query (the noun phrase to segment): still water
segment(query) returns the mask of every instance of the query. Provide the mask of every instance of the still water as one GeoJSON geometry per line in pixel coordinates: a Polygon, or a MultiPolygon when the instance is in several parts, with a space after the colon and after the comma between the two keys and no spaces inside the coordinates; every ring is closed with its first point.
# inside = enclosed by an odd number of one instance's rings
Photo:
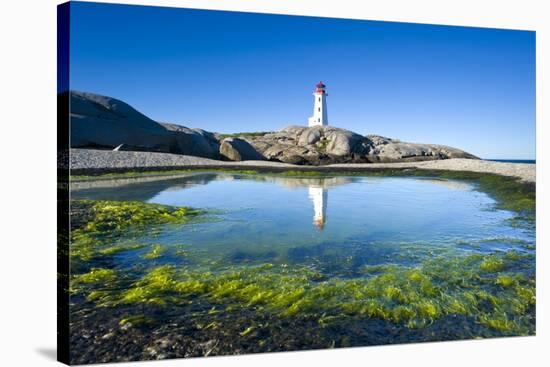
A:
{"type": "Polygon", "coordinates": [[[80,246],[122,246],[123,251],[107,251],[71,259],[72,282],[71,311],[71,356],[73,364],[295,350],[535,334],[535,232],[533,223],[519,226],[516,213],[498,208],[498,204],[471,181],[410,177],[290,177],[220,173],[196,173],[172,177],[72,183],[72,199],[132,201],[199,208],[204,213],[189,222],[163,224],[123,233],[101,243],[81,241],[80,246]]]}
{"type": "MultiPolygon", "coordinates": [[[[526,244],[534,244],[534,232],[510,226],[508,220],[514,216],[510,211],[495,209],[496,202],[483,192],[476,191],[475,184],[462,181],[422,178],[357,177],[293,178],[269,176],[202,173],[184,177],[151,182],[133,183],[112,187],[83,188],[72,192],[72,199],[129,200],[206,209],[210,220],[176,226],[168,226],[152,237],[139,238],[142,243],[159,243],[165,246],[183,246],[190,251],[200,253],[200,258],[206,261],[223,259],[228,262],[307,262],[325,253],[340,257],[353,256],[357,268],[365,264],[394,263],[414,263],[432,255],[444,252],[485,252],[497,250],[524,249],[526,244]]],[[[120,254],[121,265],[140,260],[141,252],[120,254]]],[[[165,255],[162,262],[171,262],[165,255]]]]}

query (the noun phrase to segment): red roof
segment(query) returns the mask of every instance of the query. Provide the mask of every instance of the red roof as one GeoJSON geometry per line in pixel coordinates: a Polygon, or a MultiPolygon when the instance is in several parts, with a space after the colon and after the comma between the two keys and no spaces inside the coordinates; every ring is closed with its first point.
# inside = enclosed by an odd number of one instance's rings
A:
{"type": "Polygon", "coordinates": [[[318,88],[324,88],[326,87],[322,82],[321,80],[316,86],[318,88]]]}

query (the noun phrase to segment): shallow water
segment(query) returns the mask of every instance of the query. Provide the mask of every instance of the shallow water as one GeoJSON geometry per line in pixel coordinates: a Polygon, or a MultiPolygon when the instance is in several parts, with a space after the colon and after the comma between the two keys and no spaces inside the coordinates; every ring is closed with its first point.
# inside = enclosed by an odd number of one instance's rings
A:
{"type": "Polygon", "coordinates": [[[196,173],[173,178],[108,186],[100,181],[71,192],[72,199],[134,201],[206,209],[206,215],[183,224],[164,224],[139,233],[131,232],[113,239],[113,244],[140,244],[145,246],[81,263],[73,258],[73,272],[86,272],[93,268],[110,268],[123,275],[113,286],[96,285],[89,290],[120,292],[132,288],[157,292],[158,284],[139,283],[149,272],[158,270],[174,284],[191,279],[202,287],[201,293],[169,287],[158,293],[170,301],[161,307],[148,300],[110,307],[98,307],[78,294],[73,297],[71,332],[75,363],[301,349],[514,335],[534,334],[534,256],[535,234],[533,226],[512,225],[517,213],[499,209],[495,200],[470,181],[409,177],[370,177],[344,176],[317,178],[219,173],[196,173]],[[154,320],[145,328],[124,329],[119,322],[136,313],[154,320]],[[367,301],[376,301],[381,313],[373,314],[364,307],[367,301]],[[161,255],[147,258],[152,246],[161,246],[161,255]],[[495,269],[483,263],[486,259],[502,261],[495,269]],[[510,285],[500,278],[501,271],[512,278],[510,285]],[[113,334],[120,339],[113,345],[106,336],[113,334]],[[278,292],[289,299],[275,298],[278,292]],[[391,293],[396,289],[407,297],[391,293]],[[379,272],[377,265],[387,266],[379,272]],[[362,308],[353,308],[362,301],[362,308]]]}
{"type": "MultiPolygon", "coordinates": [[[[459,181],[423,178],[334,177],[330,178],[289,178],[269,176],[200,173],[184,178],[133,184],[112,188],[92,188],[73,191],[72,199],[133,200],[177,206],[187,206],[208,209],[211,220],[192,224],[166,226],[160,234],[138,239],[143,243],[159,243],[165,246],[184,246],[186,250],[200,252],[198,258],[205,261],[224,259],[227,263],[282,262],[297,262],[306,263],[316,256],[331,252],[331,246],[337,249],[337,256],[360,256],[355,265],[387,263],[413,263],[423,260],[427,256],[444,251],[483,251],[521,249],[534,242],[534,233],[510,226],[507,221],[515,215],[508,211],[495,209],[495,201],[486,194],[475,190],[475,184],[459,181]]],[[[140,260],[141,252],[119,254],[119,262],[130,264],[140,260]]],[[[168,254],[161,262],[170,262],[168,254]]]]}

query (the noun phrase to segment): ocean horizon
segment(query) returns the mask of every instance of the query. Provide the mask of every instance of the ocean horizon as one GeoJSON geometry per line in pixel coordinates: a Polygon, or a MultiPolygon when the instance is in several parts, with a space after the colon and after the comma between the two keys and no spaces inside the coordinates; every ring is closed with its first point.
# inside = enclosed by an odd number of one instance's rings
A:
{"type": "Polygon", "coordinates": [[[527,159],[484,159],[482,160],[498,162],[511,163],[521,163],[536,164],[536,160],[534,158],[533,160],[527,159]]]}

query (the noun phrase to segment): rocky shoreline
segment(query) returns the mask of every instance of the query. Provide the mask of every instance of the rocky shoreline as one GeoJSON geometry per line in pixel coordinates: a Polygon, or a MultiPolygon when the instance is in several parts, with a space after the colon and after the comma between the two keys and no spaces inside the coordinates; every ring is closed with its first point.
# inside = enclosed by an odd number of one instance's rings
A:
{"type": "MultiPolygon", "coordinates": [[[[444,145],[408,142],[376,135],[365,135],[334,126],[305,126],[291,125],[277,131],[261,132],[246,132],[227,134],[186,127],[178,124],[154,121],[122,101],[110,97],[75,91],[70,92],[71,118],[71,148],[170,153],[226,161],[270,161],[302,165],[320,166],[339,163],[382,163],[436,160],[455,158],[479,159],[475,155],[456,148],[444,145]]],[[[67,98],[66,94],[59,98],[67,98]]]]}
{"type": "MultiPolygon", "coordinates": [[[[216,160],[206,158],[167,153],[127,151],[119,151],[84,149],[71,149],[69,158],[69,162],[72,175],[90,175],[115,172],[167,170],[208,168],[215,169],[246,169],[262,171],[285,171],[294,170],[320,172],[373,171],[391,169],[443,170],[488,173],[518,178],[525,182],[535,183],[536,177],[536,165],[524,163],[509,163],[460,158],[437,160],[391,163],[356,163],[334,164],[319,166],[308,166],[268,161],[242,161],[236,162],[216,160]]],[[[60,158],[60,166],[66,159],[60,158]]]]}

